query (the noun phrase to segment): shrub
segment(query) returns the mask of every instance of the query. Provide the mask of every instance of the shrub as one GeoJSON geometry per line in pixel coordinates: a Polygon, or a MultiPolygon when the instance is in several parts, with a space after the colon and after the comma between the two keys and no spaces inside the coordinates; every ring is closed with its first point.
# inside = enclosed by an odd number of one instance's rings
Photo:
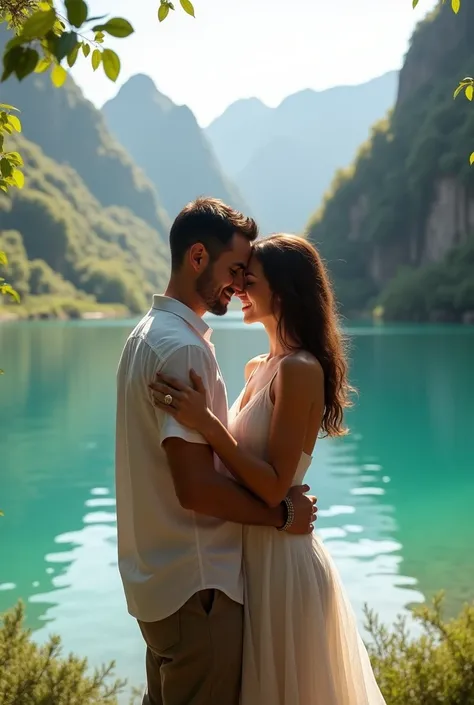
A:
{"type": "MultiPolygon", "coordinates": [[[[474,705],[474,604],[466,605],[456,618],[446,621],[442,615],[442,595],[434,598],[432,606],[421,606],[414,609],[414,617],[422,626],[422,635],[414,640],[410,638],[405,619],[401,618],[389,631],[372,612],[367,610],[367,629],[371,638],[368,649],[376,679],[388,705],[474,705]]],[[[123,681],[110,682],[114,663],[88,676],[87,662],[73,655],[61,657],[60,638],[53,636],[45,646],[37,646],[23,625],[23,609],[21,604],[3,616],[3,626],[0,621],[0,705],[116,705],[118,695],[127,684],[123,681]]],[[[134,689],[133,700],[139,696],[138,690],[134,689]]]]}
{"type": "Polygon", "coordinates": [[[388,705],[474,705],[474,604],[466,605],[456,618],[445,622],[442,616],[442,594],[434,598],[432,606],[423,606],[414,608],[414,616],[423,628],[423,635],[414,640],[410,639],[405,620],[401,617],[390,631],[382,625],[372,612],[367,611],[367,627],[372,640],[368,647],[376,678],[388,705]]]}
{"type": "Polygon", "coordinates": [[[70,654],[67,658],[61,655],[60,639],[52,636],[46,645],[40,647],[31,638],[30,632],[23,627],[24,612],[21,603],[12,610],[3,615],[0,625],[0,705],[116,705],[117,696],[125,686],[125,681],[115,681],[109,682],[115,665],[113,662],[88,676],[87,661],[70,654]]]}

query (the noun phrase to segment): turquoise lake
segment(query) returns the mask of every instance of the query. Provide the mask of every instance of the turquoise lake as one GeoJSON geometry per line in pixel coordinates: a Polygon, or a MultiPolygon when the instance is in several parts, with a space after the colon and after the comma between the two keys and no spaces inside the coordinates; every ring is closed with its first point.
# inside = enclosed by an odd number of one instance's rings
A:
{"type": "MultiPolygon", "coordinates": [[[[347,328],[351,341],[351,378],[360,394],[347,418],[352,433],[342,440],[318,442],[309,476],[312,492],[319,496],[318,529],[335,559],[357,615],[361,618],[364,602],[375,608],[386,623],[440,589],[446,589],[446,609],[453,614],[465,601],[474,599],[474,459],[474,327],[358,326],[347,328]]],[[[10,607],[21,597],[26,604],[28,622],[40,642],[52,631],[62,636],[65,648],[87,656],[93,665],[116,659],[118,675],[139,686],[144,680],[144,649],[134,620],[127,615],[117,568],[114,484],[115,372],[120,352],[133,321],[64,323],[46,322],[0,324],[0,365],[6,372],[0,379],[0,507],[6,515],[0,519],[0,612],[10,607]]],[[[244,362],[267,347],[263,329],[243,326],[238,313],[231,313],[224,319],[212,319],[216,349],[232,403],[242,386],[244,362]]]]}

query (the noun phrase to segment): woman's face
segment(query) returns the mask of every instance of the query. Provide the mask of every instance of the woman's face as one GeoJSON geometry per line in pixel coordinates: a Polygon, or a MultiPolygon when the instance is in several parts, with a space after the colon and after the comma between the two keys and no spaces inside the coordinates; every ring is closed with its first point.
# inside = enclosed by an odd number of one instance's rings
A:
{"type": "Polygon", "coordinates": [[[272,293],[260,263],[255,255],[252,256],[245,274],[245,289],[239,296],[241,301],[244,320],[245,323],[263,322],[270,317],[274,317],[274,312],[272,306],[272,293]]]}

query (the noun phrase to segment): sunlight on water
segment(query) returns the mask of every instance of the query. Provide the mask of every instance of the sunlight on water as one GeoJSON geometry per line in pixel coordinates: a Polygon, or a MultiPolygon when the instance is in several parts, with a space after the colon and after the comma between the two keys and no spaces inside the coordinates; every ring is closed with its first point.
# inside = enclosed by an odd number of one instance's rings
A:
{"type": "MultiPolygon", "coordinates": [[[[144,682],[144,650],[137,626],[127,614],[116,562],[116,526],[113,461],[115,372],[119,353],[131,326],[131,322],[5,325],[0,327],[2,365],[8,373],[1,382],[0,427],[7,441],[0,471],[0,506],[5,512],[0,531],[0,611],[12,606],[20,597],[27,602],[28,622],[41,642],[52,632],[61,634],[65,648],[87,656],[94,666],[115,658],[119,675],[138,685],[144,682]]],[[[355,326],[349,330],[352,338],[353,379],[361,394],[347,418],[352,434],[340,440],[319,440],[308,476],[312,492],[319,497],[318,532],[334,557],[361,625],[364,603],[377,610],[386,623],[441,588],[447,588],[450,612],[473,595],[471,557],[474,532],[471,518],[474,487],[470,434],[474,425],[472,396],[466,383],[474,357],[474,331],[466,329],[355,326]]],[[[212,320],[217,353],[232,403],[242,387],[245,360],[266,349],[263,329],[244,327],[237,314],[224,319],[212,320]]]]}

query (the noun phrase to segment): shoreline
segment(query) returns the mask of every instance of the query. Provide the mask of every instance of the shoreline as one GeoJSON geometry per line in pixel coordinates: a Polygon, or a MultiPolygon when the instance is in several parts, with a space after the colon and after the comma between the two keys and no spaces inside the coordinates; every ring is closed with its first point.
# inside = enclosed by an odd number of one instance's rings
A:
{"type": "MultiPolygon", "coordinates": [[[[142,315],[138,313],[134,314],[123,304],[100,304],[86,300],[64,300],[47,297],[35,297],[30,299],[25,303],[0,305],[0,324],[7,323],[30,321],[67,321],[82,320],[93,321],[126,319],[132,317],[142,315]]],[[[469,310],[458,316],[439,311],[433,311],[425,318],[419,320],[386,318],[376,308],[373,312],[367,311],[356,311],[343,315],[343,321],[364,321],[374,324],[438,324],[470,326],[474,326],[474,310],[469,310]]],[[[241,308],[231,307],[229,311],[238,312],[241,308]]]]}

